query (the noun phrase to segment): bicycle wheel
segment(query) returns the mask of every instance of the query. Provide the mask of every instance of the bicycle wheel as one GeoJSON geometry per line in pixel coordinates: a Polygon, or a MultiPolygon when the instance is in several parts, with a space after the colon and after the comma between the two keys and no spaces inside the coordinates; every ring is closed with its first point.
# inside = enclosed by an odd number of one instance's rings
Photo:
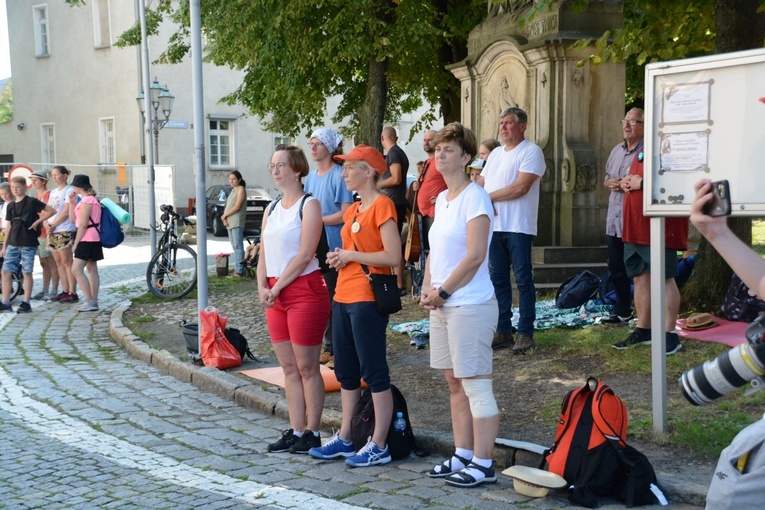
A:
{"type": "MultiPolygon", "coordinates": [[[[10,296],[9,300],[12,301],[19,295],[23,293],[23,277],[20,273],[12,275],[10,296]]],[[[2,290],[2,285],[0,281],[0,293],[2,290]]]]}
{"type": "Polygon", "coordinates": [[[184,296],[196,287],[197,279],[196,252],[186,245],[172,243],[169,247],[157,252],[151,260],[146,273],[146,279],[149,290],[159,298],[179,298],[184,296]]]}

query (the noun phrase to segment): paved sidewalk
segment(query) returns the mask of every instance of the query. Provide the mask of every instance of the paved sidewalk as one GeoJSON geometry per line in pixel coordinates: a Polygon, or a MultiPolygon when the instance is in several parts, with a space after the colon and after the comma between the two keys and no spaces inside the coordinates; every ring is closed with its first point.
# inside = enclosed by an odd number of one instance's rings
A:
{"type": "MultiPolygon", "coordinates": [[[[421,460],[414,456],[383,467],[352,469],[339,462],[318,461],[309,457],[265,452],[265,445],[279,437],[288,426],[285,401],[256,383],[224,372],[180,362],[165,351],[154,351],[123,327],[120,318],[129,298],[145,292],[144,274],[148,255],[145,239],[129,238],[125,245],[109,251],[102,267],[101,313],[76,313],[73,306],[33,301],[33,314],[0,314],[0,492],[3,508],[342,508],[570,508],[564,494],[533,500],[516,494],[509,479],[503,476],[497,485],[461,490],[424,475],[441,456],[421,460]]],[[[434,450],[443,450],[449,439],[423,432],[419,434],[434,450]]],[[[337,426],[338,413],[326,412],[325,426],[337,426]]],[[[208,253],[226,250],[210,243],[208,253]]],[[[690,505],[672,504],[672,508],[696,508],[690,505]]],[[[621,508],[621,505],[604,505],[600,508],[621,508]]]]}

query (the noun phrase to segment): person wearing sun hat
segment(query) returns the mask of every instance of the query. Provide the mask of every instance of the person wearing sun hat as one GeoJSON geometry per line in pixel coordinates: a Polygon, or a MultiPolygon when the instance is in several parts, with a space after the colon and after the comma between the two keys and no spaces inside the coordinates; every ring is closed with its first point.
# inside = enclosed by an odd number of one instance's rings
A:
{"type": "Polygon", "coordinates": [[[346,464],[352,467],[361,467],[386,464],[392,460],[387,445],[387,436],[392,417],[393,405],[386,351],[386,331],[388,317],[377,310],[373,291],[362,265],[371,273],[389,274],[392,267],[397,266],[402,256],[400,238],[396,223],[397,217],[393,201],[378,190],[377,185],[381,175],[388,170],[386,162],[379,150],[359,144],[347,154],[334,156],[335,161],[343,163],[343,176],[347,188],[357,192],[361,200],[352,204],[344,214],[344,224],[341,231],[342,246],[329,253],[327,259],[330,266],[338,271],[338,281],[332,307],[332,330],[335,361],[335,374],[341,386],[342,412],[341,428],[326,444],[308,450],[311,456],[321,459],[346,458],[346,464]],[[375,416],[375,429],[368,443],[356,453],[351,440],[351,421],[354,408],[360,398],[362,377],[371,390],[375,416]]]}
{"type": "Polygon", "coordinates": [[[100,279],[97,262],[104,258],[99,231],[94,226],[100,224],[101,216],[101,206],[96,197],[88,176],[84,174],[76,174],[73,179],[71,185],[73,189],[68,198],[70,204],[76,203],[75,207],[69,209],[70,220],[78,227],[72,248],[74,253],[72,268],[73,274],[85,297],[85,304],[76,308],[77,312],[84,312],[99,311],[98,296],[100,284],[100,279]],[[77,204],[77,195],[83,198],[77,204]],[[87,276],[85,272],[86,266],[88,270],[87,276]]]}
{"type": "MultiPolygon", "coordinates": [[[[49,298],[50,295],[57,295],[57,291],[59,282],[59,275],[51,252],[47,246],[48,233],[46,228],[41,228],[38,238],[38,247],[37,252],[42,270],[42,290],[32,296],[32,299],[40,300],[49,298]]],[[[47,187],[49,176],[47,171],[41,170],[37,170],[30,175],[32,186],[35,190],[37,199],[47,205],[51,192],[47,187]]]]}
{"type": "Polygon", "coordinates": [[[472,182],[476,182],[483,187],[483,180],[480,175],[485,165],[485,160],[481,158],[477,157],[471,161],[471,162],[468,166],[469,177],[472,182]]]}

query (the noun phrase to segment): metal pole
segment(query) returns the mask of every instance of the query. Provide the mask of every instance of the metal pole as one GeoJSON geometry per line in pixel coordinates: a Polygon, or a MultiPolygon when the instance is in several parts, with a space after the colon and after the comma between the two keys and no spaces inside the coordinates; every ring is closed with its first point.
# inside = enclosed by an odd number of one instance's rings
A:
{"type": "Polygon", "coordinates": [[[151,91],[149,55],[147,38],[145,4],[145,0],[138,0],[139,6],[139,14],[141,27],[143,80],[145,107],[145,129],[147,149],[147,153],[148,185],[149,230],[150,234],[151,252],[153,257],[156,252],[157,237],[155,228],[156,226],[156,213],[155,196],[154,151],[153,142],[151,134],[151,130],[153,125],[153,115],[151,106],[151,91]]]}
{"type": "Polygon", "coordinates": [[[154,123],[154,127],[153,131],[154,135],[154,160],[155,166],[159,164],[158,138],[159,133],[158,124],[158,122],[155,117],[154,123]]]}
{"type": "Polygon", "coordinates": [[[191,56],[192,74],[193,109],[194,151],[194,162],[193,167],[195,172],[197,215],[197,245],[198,257],[197,261],[198,275],[198,307],[200,311],[208,307],[207,265],[207,238],[205,208],[206,169],[205,148],[205,130],[203,92],[202,52],[201,31],[201,0],[190,0],[191,56]]]}

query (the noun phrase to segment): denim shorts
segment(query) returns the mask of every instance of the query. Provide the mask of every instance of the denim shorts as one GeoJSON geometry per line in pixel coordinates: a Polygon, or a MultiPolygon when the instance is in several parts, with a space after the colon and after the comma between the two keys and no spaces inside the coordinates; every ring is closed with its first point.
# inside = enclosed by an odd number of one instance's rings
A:
{"type": "Polygon", "coordinates": [[[23,275],[24,274],[32,274],[34,267],[34,260],[37,249],[37,246],[24,247],[12,246],[6,246],[3,264],[2,267],[2,272],[15,273],[18,271],[19,265],[21,265],[23,275]]]}

